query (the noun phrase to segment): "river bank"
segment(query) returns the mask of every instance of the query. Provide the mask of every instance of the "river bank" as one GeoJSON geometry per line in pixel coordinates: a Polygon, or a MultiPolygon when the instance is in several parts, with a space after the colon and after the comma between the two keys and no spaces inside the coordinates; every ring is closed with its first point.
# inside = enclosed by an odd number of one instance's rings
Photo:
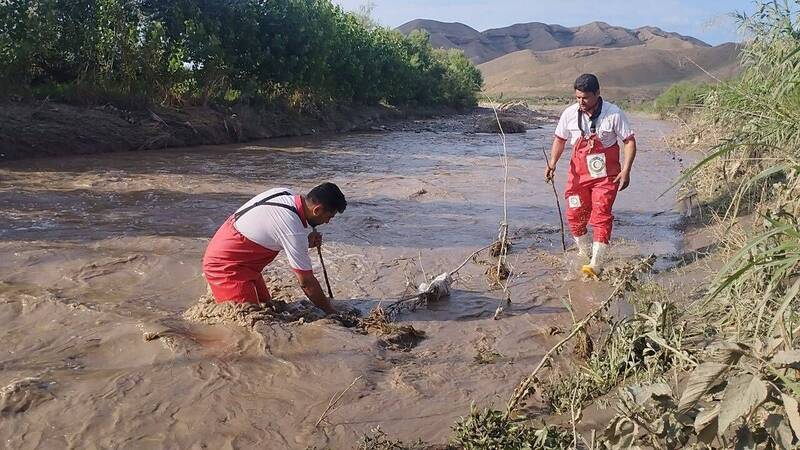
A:
{"type": "MultiPolygon", "coordinates": [[[[473,130],[478,122],[493,115],[489,108],[454,109],[449,107],[399,108],[382,105],[336,105],[298,110],[277,106],[260,108],[243,105],[229,107],[215,106],[191,106],[180,108],[121,109],[109,104],[101,106],[82,106],[46,101],[0,99],[0,162],[21,159],[148,150],[163,150],[169,148],[250,142],[270,138],[338,133],[353,131],[445,131],[454,129],[473,130]]],[[[546,114],[516,112],[515,117],[524,121],[529,128],[545,118],[546,114]]]]}

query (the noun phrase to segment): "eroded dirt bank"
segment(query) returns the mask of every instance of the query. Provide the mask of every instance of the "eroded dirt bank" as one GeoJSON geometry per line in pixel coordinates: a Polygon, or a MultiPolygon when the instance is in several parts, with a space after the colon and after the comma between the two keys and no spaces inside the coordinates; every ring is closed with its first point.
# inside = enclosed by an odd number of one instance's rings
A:
{"type": "MultiPolygon", "coordinates": [[[[190,106],[179,108],[165,108],[121,109],[109,104],[101,106],[80,106],[38,100],[14,101],[0,97],[0,162],[22,159],[129,151],[154,150],[181,147],[248,142],[269,138],[339,133],[351,131],[400,130],[432,131],[452,128],[453,122],[463,122],[469,118],[471,123],[459,125],[472,127],[482,118],[489,118],[491,111],[484,108],[468,108],[460,110],[446,107],[397,108],[388,106],[336,105],[293,111],[281,106],[255,107],[240,105],[231,107],[221,106],[190,106]],[[434,121],[427,120],[424,126],[414,123],[412,119],[439,119],[434,121]]],[[[524,119],[529,123],[542,115],[525,111],[524,119]]]]}

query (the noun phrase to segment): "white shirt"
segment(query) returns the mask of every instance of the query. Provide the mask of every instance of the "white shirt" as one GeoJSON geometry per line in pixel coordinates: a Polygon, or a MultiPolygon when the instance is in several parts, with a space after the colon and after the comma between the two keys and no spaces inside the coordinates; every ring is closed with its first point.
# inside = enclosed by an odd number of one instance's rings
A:
{"type": "MultiPolygon", "coordinates": [[[[290,265],[294,271],[312,271],[312,265],[308,250],[308,232],[300,217],[292,211],[282,207],[267,205],[262,205],[252,209],[243,215],[234,223],[234,227],[246,238],[268,249],[275,251],[285,250],[290,265]]],[[[291,194],[273,198],[268,202],[284,204],[296,208],[295,195],[291,190],[284,188],[274,188],[261,193],[254,197],[236,211],[240,211],[254,203],[274,194],[285,191],[291,194]]],[[[301,215],[304,211],[299,211],[301,215]]]]}
{"type": "MultiPolygon", "coordinates": [[[[634,135],[627,118],[623,111],[617,105],[603,100],[602,110],[597,120],[597,127],[596,132],[600,140],[604,147],[608,147],[616,143],[618,139],[624,141],[628,139],[634,135]]],[[[569,141],[570,145],[574,145],[581,136],[581,132],[578,125],[579,104],[575,103],[565,109],[561,116],[555,131],[555,136],[569,141]]],[[[589,115],[584,113],[583,127],[588,137],[590,126],[589,115]]]]}

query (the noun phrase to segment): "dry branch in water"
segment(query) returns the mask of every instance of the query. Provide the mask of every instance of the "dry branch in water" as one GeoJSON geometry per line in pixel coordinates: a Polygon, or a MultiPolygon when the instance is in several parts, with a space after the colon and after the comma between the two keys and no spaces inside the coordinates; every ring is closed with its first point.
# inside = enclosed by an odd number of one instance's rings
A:
{"type": "Polygon", "coordinates": [[[500,156],[504,171],[503,184],[503,215],[500,223],[498,239],[493,245],[498,250],[491,253],[498,258],[496,267],[486,272],[492,286],[501,286],[504,294],[497,307],[495,312],[494,319],[498,320],[504,309],[504,305],[510,304],[511,296],[508,287],[511,272],[507,263],[507,257],[511,244],[508,237],[508,220],[507,193],[509,164],[506,137],[497,110],[493,101],[491,104],[500,133],[503,152],[500,156]]]}
{"type": "Polygon", "coordinates": [[[340,393],[333,396],[330,398],[328,405],[316,423],[315,428],[319,426],[322,421],[331,413],[337,409],[336,405],[341,399],[363,376],[357,376],[351,383],[351,384],[340,393]]]}
{"type": "Polygon", "coordinates": [[[503,242],[499,239],[491,245],[490,254],[493,257],[498,257],[505,252],[507,254],[512,244],[511,240],[507,240],[503,242]]]}
{"type": "Polygon", "coordinates": [[[491,286],[503,286],[503,282],[509,278],[510,274],[510,270],[504,262],[500,262],[497,266],[492,266],[486,269],[486,274],[491,286]]]}

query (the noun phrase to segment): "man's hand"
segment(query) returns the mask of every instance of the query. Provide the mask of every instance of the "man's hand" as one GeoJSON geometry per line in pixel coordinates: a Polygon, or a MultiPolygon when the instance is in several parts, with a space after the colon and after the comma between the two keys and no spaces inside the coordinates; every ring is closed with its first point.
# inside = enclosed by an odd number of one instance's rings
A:
{"type": "Polygon", "coordinates": [[[548,182],[546,183],[552,182],[553,179],[555,174],[555,168],[549,165],[548,165],[545,170],[545,182],[548,182]]]}
{"type": "Polygon", "coordinates": [[[629,172],[623,170],[614,178],[614,183],[619,183],[618,191],[623,191],[629,186],[630,178],[629,172]]]}
{"type": "Polygon", "coordinates": [[[321,309],[327,314],[337,314],[338,312],[333,306],[329,298],[324,293],[318,281],[311,271],[296,271],[295,274],[299,282],[301,288],[305,294],[314,305],[321,309]]]}
{"type": "Polygon", "coordinates": [[[542,148],[544,160],[546,164],[545,173],[545,182],[549,183],[553,181],[555,173],[556,165],[564,151],[566,140],[556,136],[551,147],[550,155],[548,156],[542,148]]]}
{"type": "Polygon", "coordinates": [[[308,235],[308,242],[309,248],[315,248],[320,246],[322,242],[322,234],[315,230],[308,235]]]}

